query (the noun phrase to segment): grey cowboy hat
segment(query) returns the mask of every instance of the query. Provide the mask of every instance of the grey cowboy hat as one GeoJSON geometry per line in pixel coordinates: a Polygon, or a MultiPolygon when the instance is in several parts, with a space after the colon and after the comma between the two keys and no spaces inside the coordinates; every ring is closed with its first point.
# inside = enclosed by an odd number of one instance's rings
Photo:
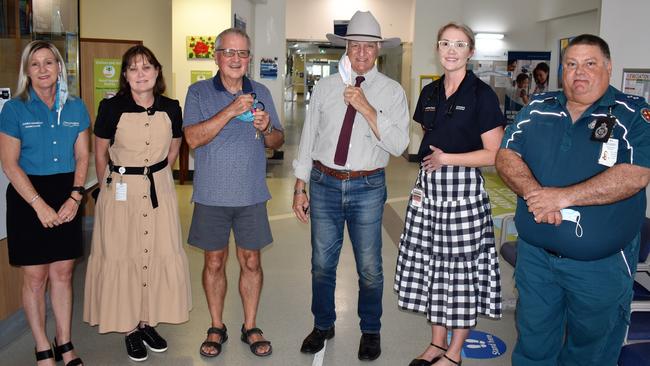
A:
{"type": "Polygon", "coordinates": [[[345,46],[347,41],[381,42],[383,48],[391,48],[400,45],[401,41],[399,37],[389,38],[382,38],[381,35],[380,25],[370,11],[365,12],[357,11],[351,18],[347,28],[347,32],[345,36],[341,36],[330,33],[326,34],[327,39],[334,45],[339,46],[345,46]]]}

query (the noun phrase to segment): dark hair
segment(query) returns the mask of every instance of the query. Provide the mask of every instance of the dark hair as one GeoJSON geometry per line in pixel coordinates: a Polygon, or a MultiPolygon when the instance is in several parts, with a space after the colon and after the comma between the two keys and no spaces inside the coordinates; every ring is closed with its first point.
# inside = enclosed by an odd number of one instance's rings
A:
{"type": "Polygon", "coordinates": [[[526,80],[530,78],[529,77],[526,73],[519,73],[516,78],[516,82],[517,84],[521,83],[526,80]]]}
{"type": "Polygon", "coordinates": [[[589,34],[584,34],[577,36],[570,41],[568,45],[565,49],[563,53],[562,58],[563,59],[567,49],[573,46],[579,45],[583,45],[598,46],[605,57],[608,61],[611,60],[611,56],[609,47],[606,41],[599,37],[595,35],[589,34]]]}
{"type": "Polygon", "coordinates": [[[130,93],[130,86],[125,77],[128,66],[133,63],[136,57],[140,56],[147,60],[149,64],[153,65],[158,71],[158,76],[157,76],[153,91],[154,95],[160,95],[165,92],[166,86],[162,71],[162,66],[157,59],[151,50],[142,45],[137,45],[128,49],[124,54],[122,58],[120,78],[119,79],[119,88],[118,95],[122,95],[130,93]]]}
{"type": "Polygon", "coordinates": [[[542,71],[548,73],[549,73],[550,69],[548,64],[545,62],[541,62],[537,64],[533,71],[533,75],[538,71],[542,71]]]}

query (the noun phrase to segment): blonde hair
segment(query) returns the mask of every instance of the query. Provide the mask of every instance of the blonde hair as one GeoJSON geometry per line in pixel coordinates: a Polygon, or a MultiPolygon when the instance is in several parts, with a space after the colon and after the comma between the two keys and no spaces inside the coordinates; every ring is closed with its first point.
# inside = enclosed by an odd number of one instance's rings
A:
{"type": "MultiPolygon", "coordinates": [[[[473,30],[468,26],[462,23],[456,22],[450,22],[445,25],[439,29],[437,36],[437,41],[440,41],[443,33],[450,28],[454,28],[459,30],[465,34],[468,38],[470,51],[473,51],[475,48],[475,38],[473,30]]],[[[438,46],[436,43],[436,49],[438,46]]]]}
{"type": "Polygon", "coordinates": [[[21,56],[20,68],[16,92],[16,96],[25,101],[29,99],[29,89],[31,85],[31,81],[28,75],[29,63],[34,53],[42,49],[49,49],[53,54],[59,64],[60,72],[59,76],[64,80],[67,80],[67,73],[64,60],[55,45],[50,42],[42,40],[36,40],[29,43],[24,49],[21,56]]]}

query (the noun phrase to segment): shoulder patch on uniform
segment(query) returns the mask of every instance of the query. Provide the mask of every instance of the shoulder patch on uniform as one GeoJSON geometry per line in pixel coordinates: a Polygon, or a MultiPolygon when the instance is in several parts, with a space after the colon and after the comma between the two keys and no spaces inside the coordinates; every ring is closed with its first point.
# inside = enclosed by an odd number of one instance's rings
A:
{"type": "Polygon", "coordinates": [[[643,108],[640,113],[641,117],[647,122],[650,123],[650,109],[648,108],[643,108]]]}

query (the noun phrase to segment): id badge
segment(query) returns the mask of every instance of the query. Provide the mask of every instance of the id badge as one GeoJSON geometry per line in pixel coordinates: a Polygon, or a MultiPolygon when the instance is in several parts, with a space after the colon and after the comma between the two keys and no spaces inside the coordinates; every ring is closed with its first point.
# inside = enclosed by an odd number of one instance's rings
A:
{"type": "Polygon", "coordinates": [[[617,160],[618,146],[618,139],[609,138],[608,141],[602,144],[601,151],[599,157],[598,163],[607,167],[611,167],[615,164],[617,160]]]}
{"type": "Polygon", "coordinates": [[[115,197],[116,201],[126,201],[127,199],[127,184],[125,183],[119,182],[117,183],[116,184],[115,193],[115,197]]]}
{"type": "Polygon", "coordinates": [[[419,208],[423,207],[422,206],[422,202],[424,195],[422,189],[416,187],[412,189],[411,196],[411,203],[414,207],[419,208]]]}

